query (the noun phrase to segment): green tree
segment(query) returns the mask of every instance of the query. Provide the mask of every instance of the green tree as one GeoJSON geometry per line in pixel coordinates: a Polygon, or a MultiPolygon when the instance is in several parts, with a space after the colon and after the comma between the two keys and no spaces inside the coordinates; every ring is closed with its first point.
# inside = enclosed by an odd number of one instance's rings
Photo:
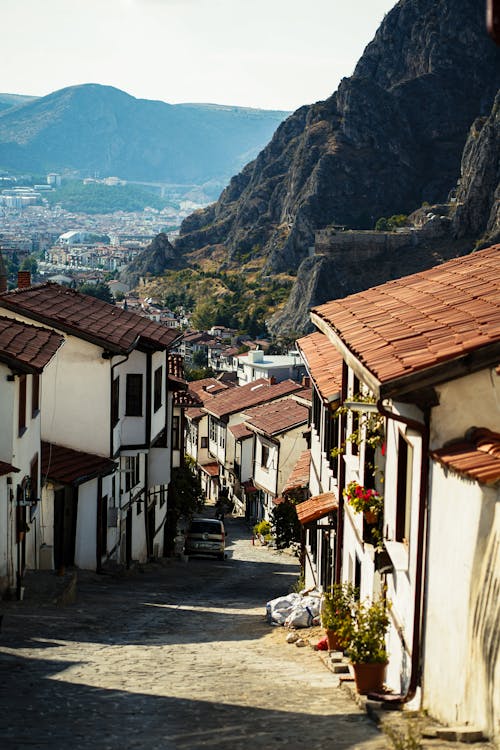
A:
{"type": "Polygon", "coordinates": [[[92,284],[90,283],[83,283],[77,290],[82,293],[102,300],[110,304],[114,305],[115,301],[107,284],[103,283],[92,284]]]}
{"type": "Polygon", "coordinates": [[[193,369],[204,368],[207,366],[207,354],[206,350],[202,349],[197,349],[193,354],[192,359],[193,369]]]}
{"type": "Polygon", "coordinates": [[[29,255],[22,260],[19,270],[24,271],[29,271],[33,278],[38,272],[38,267],[37,260],[34,255],[29,255]]]}
{"type": "Polygon", "coordinates": [[[193,472],[194,462],[185,456],[185,464],[172,469],[171,478],[168,490],[168,503],[166,537],[167,551],[171,554],[175,545],[175,538],[179,521],[183,517],[191,517],[194,513],[203,511],[205,500],[199,477],[193,472]]]}
{"type": "Polygon", "coordinates": [[[301,525],[298,519],[294,501],[287,499],[285,501],[275,506],[271,512],[271,521],[277,549],[282,549],[290,546],[291,544],[300,542],[301,534],[301,525]]]}

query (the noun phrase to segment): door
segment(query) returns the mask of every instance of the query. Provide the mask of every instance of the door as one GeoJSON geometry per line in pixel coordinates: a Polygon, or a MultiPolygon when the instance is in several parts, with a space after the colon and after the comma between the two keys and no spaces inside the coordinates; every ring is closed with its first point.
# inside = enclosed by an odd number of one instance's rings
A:
{"type": "Polygon", "coordinates": [[[76,533],[77,511],[77,489],[69,488],[64,488],[55,491],[54,496],[54,563],[56,569],[67,566],[73,566],[74,564],[76,533]]]}

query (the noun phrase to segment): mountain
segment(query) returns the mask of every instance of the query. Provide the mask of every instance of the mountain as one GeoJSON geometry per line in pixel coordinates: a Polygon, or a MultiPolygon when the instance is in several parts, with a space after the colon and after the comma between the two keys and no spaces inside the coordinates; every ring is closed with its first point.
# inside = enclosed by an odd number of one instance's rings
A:
{"type": "Polygon", "coordinates": [[[149,275],[156,276],[160,275],[167,269],[178,268],[182,267],[182,258],[179,258],[174,248],[165,233],[161,233],[155,236],[152,241],[142,252],[138,254],[121,275],[121,279],[132,287],[137,285],[141,277],[146,277],[149,275]]]}
{"type": "Polygon", "coordinates": [[[116,88],[94,84],[86,84],[62,89],[44,97],[30,99],[15,106],[9,105],[9,95],[0,95],[0,145],[0,168],[16,171],[45,172],[49,171],[72,172],[84,177],[99,172],[101,176],[114,175],[127,180],[201,184],[214,180],[226,180],[268,142],[276,128],[287,114],[286,112],[201,104],[172,105],[159,101],[137,99],[116,88]]]}
{"type": "Polygon", "coordinates": [[[478,0],[401,0],[386,16],[358,63],[352,76],[342,81],[337,91],[328,100],[300,108],[282,123],[265,149],[231,181],[216,203],[185,219],[175,248],[187,254],[204,248],[205,255],[224,247],[229,264],[237,265],[242,259],[264,256],[266,274],[298,269],[314,242],[314,231],[333,224],[359,228],[371,228],[379,217],[411,212],[423,202],[444,202],[460,171],[461,157],[470,125],[477,116],[487,116],[500,83],[500,52],[486,34],[483,3],[478,0]]]}
{"type": "Polygon", "coordinates": [[[24,95],[10,94],[0,93],[0,112],[5,111],[26,103],[35,99],[35,97],[24,95]]]}

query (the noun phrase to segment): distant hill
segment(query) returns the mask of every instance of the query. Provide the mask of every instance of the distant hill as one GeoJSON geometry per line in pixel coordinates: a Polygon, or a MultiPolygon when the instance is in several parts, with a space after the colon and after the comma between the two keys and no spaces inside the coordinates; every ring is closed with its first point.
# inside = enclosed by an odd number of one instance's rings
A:
{"type": "Polygon", "coordinates": [[[36,97],[29,96],[25,95],[11,94],[0,93],[0,112],[8,110],[20,105],[24,104],[35,99],[36,97]]]}
{"type": "Polygon", "coordinates": [[[172,105],[159,101],[137,99],[116,88],[94,84],[85,84],[62,89],[44,97],[32,98],[6,94],[0,95],[0,168],[16,171],[44,172],[51,171],[72,172],[74,176],[113,175],[129,180],[200,184],[213,180],[225,180],[259,152],[267,143],[280,123],[288,113],[284,112],[203,104],[172,105]]]}

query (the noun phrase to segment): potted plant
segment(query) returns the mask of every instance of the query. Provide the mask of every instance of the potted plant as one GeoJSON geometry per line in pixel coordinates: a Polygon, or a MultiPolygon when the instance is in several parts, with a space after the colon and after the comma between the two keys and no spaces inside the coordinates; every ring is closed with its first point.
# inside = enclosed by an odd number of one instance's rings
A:
{"type": "Polygon", "coordinates": [[[370,692],[379,692],[383,689],[383,685],[388,658],[385,640],[386,633],[389,625],[388,605],[385,599],[382,595],[380,598],[370,603],[366,602],[357,602],[355,607],[347,653],[353,667],[357,690],[361,695],[370,692]]]}
{"type": "Polygon", "coordinates": [[[343,494],[349,504],[355,512],[362,512],[367,523],[376,523],[377,519],[383,508],[383,497],[375,489],[366,488],[355,481],[351,481],[343,491],[343,494]]]}
{"type": "Polygon", "coordinates": [[[326,632],[329,650],[342,650],[348,645],[352,622],[352,614],[357,594],[357,590],[351,583],[339,583],[333,585],[330,590],[326,591],[323,596],[321,607],[321,623],[326,632]]]}

